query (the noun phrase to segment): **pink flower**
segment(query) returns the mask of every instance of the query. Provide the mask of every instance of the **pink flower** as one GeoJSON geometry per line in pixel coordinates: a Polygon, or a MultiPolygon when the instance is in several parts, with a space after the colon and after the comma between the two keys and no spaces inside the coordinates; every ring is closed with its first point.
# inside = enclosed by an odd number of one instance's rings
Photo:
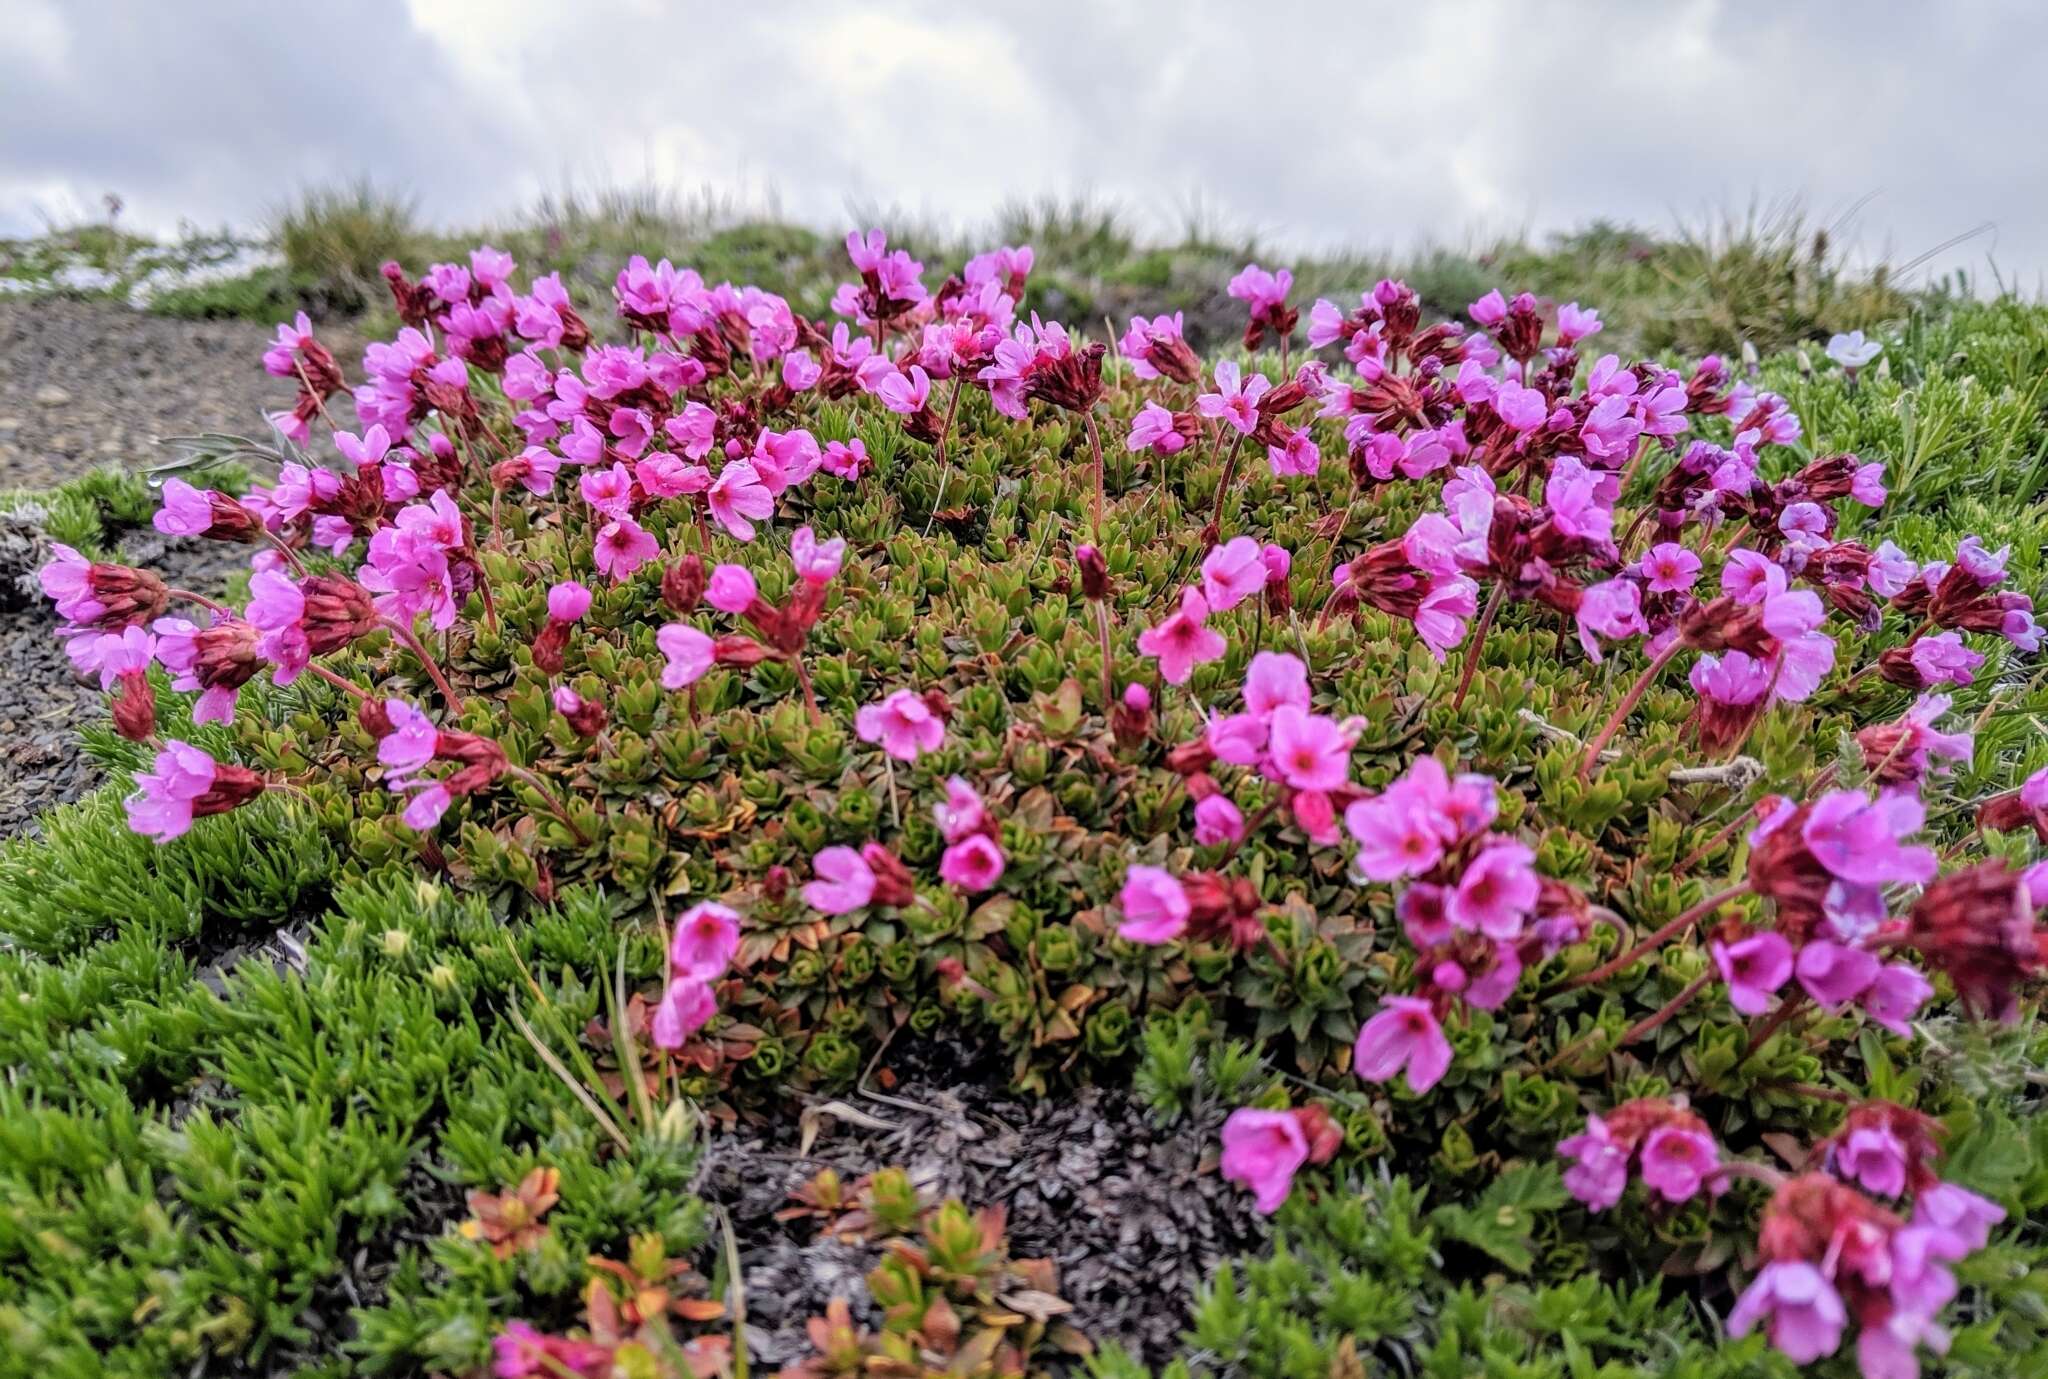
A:
{"type": "Polygon", "coordinates": [[[969,836],[983,831],[990,824],[984,805],[979,795],[967,781],[957,775],[948,778],[945,786],[947,798],[944,803],[933,806],[934,819],[942,835],[948,843],[956,843],[969,836]]]}
{"type": "Polygon", "coordinates": [[[161,845],[188,832],[194,819],[194,802],[212,789],[217,769],[214,759],[205,751],[179,740],[168,740],[155,756],[153,771],[135,775],[136,791],[123,802],[130,830],[161,845]]]}
{"type": "Polygon", "coordinates": [[[1852,1128],[1839,1145],[1831,1148],[1831,1164],[1841,1175],[1876,1196],[1895,1198],[1901,1195],[1907,1186],[1908,1158],[1905,1147],[1889,1127],[1879,1123],[1852,1128]]]}
{"type": "Polygon", "coordinates": [[[1414,626],[1418,637],[1439,662],[1445,661],[1447,651],[1462,643],[1471,619],[1477,612],[1477,585],[1473,580],[1462,576],[1438,582],[1422,600],[1414,617],[1414,626]]]}
{"type": "Polygon", "coordinates": [[[1686,547],[1676,542],[1664,542],[1653,546],[1642,558],[1638,568],[1652,593],[1688,593],[1697,582],[1702,566],[1701,558],[1686,547]]]}
{"type": "Polygon", "coordinates": [[[1240,809],[1228,797],[1219,793],[1211,795],[1198,801],[1194,810],[1194,838],[1197,845],[1206,846],[1240,842],[1244,835],[1245,821],[1240,809]]]}
{"type": "Polygon", "coordinates": [[[743,459],[726,464],[707,492],[707,503],[712,516],[729,533],[741,541],[752,541],[755,531],[754,522],[766,520],[772,516],[775,504],[774,495],[763,483],[760,475],[750,461],[743,459]]]}
{"type": "Polygon", "coordinates": [[[897,689],[880,702],[861,707],[856,714],[856,733],[863,741],[880,744],[887,755],[899,760],[913,761],[924,752],[937,750],[944,739],[944,725],[924,699],[910,689],[897,689]]]}
{"type": "Polygon", "coordinates": [[[824,914],[843,915],[867,906],[873,898],[876,882],[874,872],[858,850],[844,846],[832,846],[819,851],[812,860],[816,879],[803,886],[801,894],[805,903],[824,914]]]}
{"type": "Polygon", "coordinates": [[[402,700],[388,699],[383,702],[384,713],[392,728],[378,742],[378,761],[385,768],[387,785],[399,786],[433,759],[438,745],[439,732],[424,713],[402,700]]]}
{"type": "Polygon", "coordinates": [[[796,529],[792,535],[790,549],[797,573],[802,580],[813,585],[822,585],[830,582],[842,568],[847,544],[843,538],[837,538],[821,543],[817,541],[811,528],[806,525],[796,529]]]}
{"type": "Polygon", "coordinates": [[[1910,1020],[1934,993],[1933,987],[1917,969],[1906,963],[1893,963],[1882,967],[1862,997],[1863,1008],[1872,1020],[1902,1038],[1911,1038],[1910,1020]]]}
{"type": "Polygon", "coordinates": [[[691,1036],[704,1026],[716,1012],[716,997],[707,981],[683,976],[672,979],[651,1017],[651,1039],[656,1046],[671,1051],[681,1048],[691,1036]]]}
{"type": "Polygon", "coordinates": [[[1866,951],[1817,938],[1799,949],[1795,964],[1795,975],[1800,985],[1823,1008],[1835,1010],[1860,996],[1877,978],[1881,964],[1876,956],[1866,951]]]}
{"type": "Polygon", "coordinates": [[[1239,536],[1210,551],[1201,565],[1202,588],[1210,610],[1217,612],[1226,611],[1260,592],[1264,586],[1266,574],[1261,544],[1250,536],[1239,536]]]}
{"type": "Polygon", "coordinates": [[[1247,671],[1244,693],[1246,713],[1265,721],[1283,704],[1307,710],[1311,703],[1306,664],[1292,654],[1262,651],[1255,654],[1247,671]]]}
{"type": "Polygon", "coordinates": [[[1498,325],[1508,315],[1508,306],[1503,294],[1495,288],[1467,306],[1467,314],[1478,325],[1489,328],[1498,325]]]}
{"type": "Polygon", "coordinates": [[[1568,346],[1597,333],[1603,328],[1597,311],[1580,307],[1578,303],[1572,302],[1557,308],[1557,330],[1560,343],[1568,346]]]}
{"type": "Polygon", "coordinates": [[[618,517],[607,523],[598,533],[593,552],[593,560],[598,569],[615,580],[624,580],[659,553],[659,545],[655,538],[629,517],[618,517]]]}
{"type": "Polygon", "coordinates": [[[1760,1015],[1767,1009],[1770,997],[1793,975],[1793,955],[1791,946],[1783,936],[1775,932],[1767,931],[1728,943],[1715,939],[1709,948],[1724,980],[1728,984],[1731,1003],[1738,1011],[1748,1015],[1760,1015]]]}
{"type": "Polygon", "coordinates": [[[858,480],[869,465],[869,459],[863,442],[857,438],[845,442],[837,441],[828,442],[824,448],[821,459],[821,468],[827,473],[849,482],[858,480]]]}
{"type": "Polygon", "coordinates": [[[931,388],[931,381],[925,369],[913,363],[907,373],[892,369],[879,378],[873,391],[887,409],[902,415],[914,416],[927,409],[931,388]]]}
{"type": "Polygon", "coordinates": [[[1274,770],[1290,786],[1301,791],[1328,792],[1342,787],[1348,780],[1352,738],[1335,719],[1308,712],[1290,703],[1275,708],[1268,723],[1268,754],[1274,770]]]}
{"type": "Polygon", "coordinates": [[[1281,444],[1267,446],[1267,455],[1270,471],[1277,477],[1304,477],[1314,475],[1320,467],[1321,455],[1318,447],[1306,429],[1296,429],[1287,434],[1281,444]]]}
{"type": "Polygon", "coordinates": [[[1269,271],[1250,263],[1231,279],[1226,287],[1229,296],[1247,303],[1255,317],[1284,306],[1293,282],[1291,270],[1269,271]]]}
{"type": "Polygon", "coordinates": [[[1354,1046],[1354,1071],[1365,1080],[1381,1084],[1405,1069],[1407,1084],[1412,1093],[1423,1093],[1440,1081],[1452,1063],[1453,1051],[1427,1001],[1416,997],[1395,996],[1386,998],[1381,1009],[1362,1026],[1354,1046]]]}
{"type": "Polygon", "coordinates": [[[1133,419],[1126,440],[1126,450],[1133,452],[1149,449],[1161,455],[1173,455],[1186,447],[1189,438],[1179,428],[1175,414],[1157,402],[1148,400],[1133,419]]]}
{"type": "Polygon", "coordinates": [[[1641,591],[1637,584],[1627,579],[1617,578],[1593,584],[1582,590],[1576,617],[1579,640],[1593,663],[1603,660],[1597,637],[1613,640],[1647,634],[1648,628],[1641,611],[1641,591]]]}
{"type": "Polygon", "coordinates": [[[1493,405],[1505,423],[1513,430],[1525,433],[1533,431],[1544,424],[1548,417],[1548,400],[1541,390],[1522,386],[1510,381],[1503,381],[1496,392],[1493,405]]]}
{"type": "Polygon", "coordinates": [[[1802,838],[1816,859],[1840,880],[1857,885],[1921,884],[1933,878],[1938,865],[1934,852],[1925,846],[1901,846],[1901,838],[1920,829],[1926,812],[1916,796],[1896,791],[1870,799],[1855,790],[1832,791],[1815,803],[1802,828],[1802,838]]]}
{"type": "Polygon", "coordinates": [[[1163,944],[1180,937],[1185,931],[1191,911],[1190,902],[1182,886],[1170,873],[1153,866],[1139,864],[1129,867],[1118,900],[1124,915],[1118,929],[1119,936],[1130,941],[1148,944],[1163,944]]]}
{"type": "Polygon", "coordinates": [[[591,590],[577,581],[562,581],[550,587],[546,600],[549,618],[560,622],[571,623],[579,621],[585,616],[592,601],[591,590]]]}
{"type": "Polygon", "coordinates": [[[700,680],[715,663],[715,642],[709,635],[687,624],[673,623],[662,626],[656,633],[656,646],[666,659],[660,682],[668,690],[680,690],[700,680]]]}
{"type": "Polygon", "coordinates": [[[1848,1316],[1841,1297],[1816,1266],[1801,1260],[1768,1263],[1742,1294],[1727,1321],[1730,1335],[1744,1337],[1760,1322],[1765,1322],[1772,1345],[1796,1363],[1804,1366],[1837,1351],[1848,1316]]]}
{"type": "Polygon", "coordinates": [[[1273,386],[1263,374],[1254,374],[1249,380],[1241,381],[1241,368],[1232,360],[1221,360],[1214,367],[1217,392],[1201,394],[1197,399],[1197,410],[1204,416],[1224,420],[1241,434],[1249,435],[1258,427],[1258,401],[1273,386]]]}
{"type": "Polygon", "coordinates": [[[1969,1190],[1950,1183],[1940,1183],[1916,1194],[1913,1218],[1914,1225],[1928,1225],[1953,1234],[1971,1252],[1981,1249],[1988,1243],[1990,1230],[2006,1218],[2006,1211],[1995,1203],[1969,1190]]]}
{"type": "Polygon", "coordinates": [[[1275,1111],[1241,1107],[1230,1114],[1222,1129],[1223,1151],[1220,1164],[1222,1176],[1253,1191],[1256,1209],[1265,1215],[1276,1211],[1289,1195],[1294,1174],[1308,1160],[1310,1148],[1297,1115],[1291,1110],[1275,1111]]]}
{"type": "Polygon", "coordinates": [[[1645,1183],[1671,1203],[1684,1202],[1697,1194],[1704,1184],[1705,1175],[1718,1164],[1718,1149],[1711,1135],[1704,1130],[1665,1123],[1652,1130],[1644,1140],[1640,1149],[1641,1174],[1645,1183]]]}
{"type": "Polygon", "coordinates": [[[1159,660],[1161,677],[1175,686],[1186,683],[1196,665],[1220,659],[1228,649],[1226,639],[1219,633],[1205,626],[1210,607],[1199,589],[1189,586],[1183,590],[1178,610],[1164,622],[1141,633],[1137,640],[1140,651],[1159,660]]]}
{"type": "Polygon", "coordinates": [[[1502,941],[1519,938],[1525,920],[1534,911],[1541,883],[1534,869],[1534,854],[1525,844],[1503,839],[1490,844],[1469,864],[1446,903],[1446,914],[1455,927],[1502,941]]]}
{"type": "Polygon", "coordinates": [[[734,910],[715,902],[701,902],[684,912],[677,922],[669,949],[670,975],[710,980],[723,973],[737,951],[740,937],[739,916],[734,910]]]}
{"type": "Polygon", "coordinates": [[[1574,1197],[1596,1212],[1613,1207],[1625,1192],[1628,1180],[1629,1150],[1614,1141],[1604,1121],[1589,1114],[1586,1132],[1562,1140],[1557,1147],[1559,1154],[1574,1161],[1563,1173],[1564,1184],[1574,1197]]]}
{"type": "Polygon", "coordinates": [[[742,615],[759,599],[757,583],[746,567],[722,562],[714,568],[705,589],[705,599],[714,608],[732,615],[742,615]]]}
{"type": "Polygon", "coordinates": [[[994,841],[984,834],[976,833],[948,846],[942,855],[939,868],[941,879],[967,894],[977,894],[993,887],[1003,875],[1006,863],[1003,853],[994,841]]]}

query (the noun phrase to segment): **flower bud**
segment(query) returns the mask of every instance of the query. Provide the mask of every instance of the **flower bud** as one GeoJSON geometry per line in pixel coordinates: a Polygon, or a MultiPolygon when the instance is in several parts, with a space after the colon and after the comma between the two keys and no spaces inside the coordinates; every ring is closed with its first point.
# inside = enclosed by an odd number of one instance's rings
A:
{"type": "Polygon", "coordinates": [[[122,674],[111,702],[111,714],[116,731],[125,739],[144,743],[154,736],[156,726],[155,695],[145,672],[135,671],[122,674]]]}
{"type": "Polygon", "coordinates": [[[662,600],[674,612],[685,615],[694,612],[702,600],[709,580],[702,559],[694,553],[686,553],[672,562],[664,572],[660,587],[662,600]]]}
{"type": "Polygon", "coordinates": [[[1118,746],[1127,750],[1137,746],[1149,736],[1152,728],[1152,702],[1150,693],[1144,685],[1135,682],[1127,685],[1111,714],[1111,729],[1118,746]]]}
{"type": "Polygon", "coordinates": [[[1084,544],[1074,548],[1074,557],[1079,573],[1084,596],[1091,601],[1099,601],[1107,597],[1110,591],[1110,579],[1105,560],[1098,548],[1084,544]]]}

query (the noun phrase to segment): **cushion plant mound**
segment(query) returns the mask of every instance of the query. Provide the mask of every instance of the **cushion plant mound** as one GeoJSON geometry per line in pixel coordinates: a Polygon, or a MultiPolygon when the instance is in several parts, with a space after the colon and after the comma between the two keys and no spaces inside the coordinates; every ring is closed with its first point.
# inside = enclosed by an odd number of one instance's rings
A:
{"type": "MultiPolygon", "coordinates": [[[[838,1126],[944,1112],[889,1096],[904,1049],[968,1040],[1016,1095],[1124,1084],[1165,1124],[1214,1128],[1212,1170],[1278,1223],[1268,1245],[1193,1298],[1186,1366],[1277,1375],[1520,1373],[1773,1373],[1834,1362],[1880,1376],[2044,1357],[2036,1209],[2048,1195],[2034,1012],[2048,904],[2048,753],[2034,745],[2038,473],[1983,456],[2038,415],[2041,313],[1999,305],[1917,325],[1889,359],[1862,339],[1744,376],[1717,357],[1675,364],[1602,354],[1598,311],[1492,291],[1446,322],[1390,280],[1348,303],[1294,301],[1289,273],[1246,266],[1242,350],[1204,360],[1165,315],[1101,340],[1032,312],[1030,249],[1000,248],[943,277],[869,231],[825,311],[636,256],[597,305],[489,250],[388,281],[403,328],[345,368],[300,317],[263,359],[297,390],[274,475],[239,494],[169,481],[155,525],[249,548],[247,588],[226,603],[60,544],[41,574],[73,662],[110,694],[95,750],[133,777],[0,857],[7,1054],[0,1333],[47,1365],[270,1363],[557,1374],[744,1373],[747,1275],[762,1245],[718,1229],[688,1188],[701,1139],[774,1125],[802,1158],[838,1126]],[[219,952],[296,918],[304,964],[242,963],[194,984],[195,935],[219,952]],[[1900,419],[1918,407],[1948,418],[1949,452],[1900,419]],[[1940,353],[1944,330],[2002,345],[1940,353]]],[[[1136,1372],[1169,1357],[1094,1346],[1052,1260],[1013,1252],[1003,1202],[960,1201],[878,1162],[803,1180],[778,1228],[830,1238],[849,1290],[812,1321],[790,1374],[1136,1372]]]]}

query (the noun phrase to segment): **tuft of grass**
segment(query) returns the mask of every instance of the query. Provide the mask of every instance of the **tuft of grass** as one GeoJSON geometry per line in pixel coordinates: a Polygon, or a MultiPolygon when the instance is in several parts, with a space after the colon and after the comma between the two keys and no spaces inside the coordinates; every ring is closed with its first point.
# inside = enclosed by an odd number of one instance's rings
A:
{"type": "Polygon", "coordinates": [[[333,312],[356,313],[378,297],[379,269],[386,260],[415,260],[422,238],[412,201],[383,190],[364,178],[350,183],[307,189],[293,202],[279,209],[273,217],[272,233],[292,282],[310,303],[333,312]]]}

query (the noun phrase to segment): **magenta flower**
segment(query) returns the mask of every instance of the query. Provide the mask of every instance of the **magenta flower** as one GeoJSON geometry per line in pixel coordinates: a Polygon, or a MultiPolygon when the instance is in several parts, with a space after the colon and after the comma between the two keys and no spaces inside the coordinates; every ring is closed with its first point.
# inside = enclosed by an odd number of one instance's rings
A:
{"type": "Polygon", "coordinates": [[[733,615],[743,615],[759,598],[757,583],[746,567],[723,562],[714,568],[705,589],[705,600],[718,610],[733,615]]]}
{"type": "Polygon", "coordinates": [[[1215,612],[1226,611],[1260,592],[1267,578],[1262,548],[1256,538],[1239,536],[1211,550],[1202,562],[1201,575],[1203,593],[1211,610],[1215,612]]]}
{"type": "Polygon", "coordinates": [[[1223,1151],[1220,1165],[1223,1178],[1252,1190],[1256,1209],[1265,1215],[1276,1211],[1289,1195],[1294,1175],[1309,1158],[1310,1147],[1299,1118],[1292,1110],[1263,1110],[1246,1107],[1234,1110],[1222,1126],[1223,1151]]]}
{"type": "Polygon", "coordinates": [[[1557,308],[1557,332],[1560,343],[1570,346],[1597,333],[1603,328],[1597,311],[1580,307],[1576,301],[1557,308]]]}
{"type": "Polygon", "coordinates": [[[1207,796],[1196,803],[1194,810],[1194,840],[1200,846],[1213,846],[1241,841],[1245,832],[1245,821],[1242,813],[1230,798],[1219,793],[1207,796]]]}
{"type": "Polygon", "coordinates": [[[603,526],[597,535],[593,551],[593,561],[598,569],[615,580],[624,580],[659,553],[659,545],[655,538],[629,517],[617,517],[603,526]]]}
{"type": "Polygon", "coordinates": [[[1148,449],[1162,455],[1172,455],[1185,448],[1190,438],[1181,430],[1175,413],[1156,402],[1148,400],[1133,419],[1126,440],[1126,449],[1133,453],[1148,449]]]}
{"type": "Polygon", "coordinates": [[[1802,1260],[1768,1263],[1739,1298],[1727,1321],[1730,1335],[1744,1337],[1762,1321],[1774,1347],[1798,1364],[1805,1365],[1837,1352],[1848,1316],[1840,1295],[1815,1266],[1802,1260]]]}
{"type": "Polygon", "coordinates": [[[1664,542],[1653,546],[1641,559],[1638,569],[1652,593],[1687,593],[1695,586],[1702,568],[1701,558],[1685,546],[1674,542],[1664,542]]]}
{"type": "Polygon", "coordinates": [[[820,850],[813,859],[813,868],[817,878],[803,886],[801,894],[805,903],[824,914],[843,915],[864,907],[871,902],[876,888],[876,879],[872,869],[858,850],[844,846],[833,846],[820,850]]]}
{"type": "Polygon", "coordinates": [[[1628,1181],[1629,1150],[1615,1142],[1601,1117],[1589,1115],[1586,1132],[1562,1140],[1557,1147],[1559,1154],[1573,1161],[1563,1174],[1564,1184],[1574,1197],[1596,1212],[1613,1207],[1625,1192],[1628,1181]]]}
{"type": "Polygon", "coordinates": [[[742,459],[727,463],[707,491],[707,505],[712,516],[730,534],[740,541],[752,541],[755,531],[754,522],[768,520],[774,512],[775,499],[751,461],[742,459]]]}
{"type": "Polygon", "coordinates": [[[1268,271],[1254,263],[1247,265],[1228,282],[1227,291],[1229,296],[1247,303],[1255,317],[1284,307],[1293,282],[1291,270],[1268,271]]]}
{"type": "Polygon", "coordinates": [[[798,528],[792,535],[790,548],[797,574],[807,583],[818,585],[829,583],[842,569],[847,544],[843,538],[837,538],[821,543],[817,541],[811,528],[806,525],[798,528]]]}
{"type": "Polygon", "coordinates": [[[877,703],[862,706],[856,713],[855,726],[860,740],[880,744],[887,755],[908,762],[925,752],[937,750],[944,740],[944,724],[922,697],[908,689],[897,689],[877,703]]]}
{"type": "Polygon", "coordinates": [[[1862,997],[1862,1007],[1873,1021],[1902,1038],[1910,1038],[1912,1033],[1910,1022],[1921,1006],[1935,994],[1931,983],[1915,967],[1905,963],[1891,963],[1881,968],[1862,997]]]}
{"type": "Polygon", "coordinates": [[[656,633],[656,646],[666,659],[660,682],[668,690],[680,690],[700,680],[715,663],[715,642],[709,635],[687,624],[673,623],[662,626],[656,633]]]}
{"type": "Polygon", "coordinates": [[[1603,660],[1598,637],[1614,640],[1646,634],[1649,630],[1641,610],[1641,587],[1632,581],[1622,577],[1593,584],[1582,590],[1576,616],[1578,637],[1590,660],[1597,664],[1603,660]]]}
{"type": "Polygon", "coordinates": [[[1526,387],[1504,380],[1496,391],[1493,405],[1503,421],[1513,430],[1525,433],[1533,431],[1544,424],[1549,417],[1548,398],[1538,389],[1526,387]]]}
{"type": "Polygon", "coordinates": [[[1274,770],[1285,783],[1299,791],[1329,792],[1341,788],[1348,780],[1352,738],[1336,720],[1323,715],[1312,714],[1290,703],[1275,708],[1269,720],[1267,751],[1274,770]]]}
{"type": "Polygon", "coordinates": [[[1823,1008],[1833,1011],[1862,995],[1878,977],[1881,961],[1870,952],[1817,938],[1801,947],[1795,962],[1795,975],[1801,987],[1823,1008]]]}
{"type": "Polygon", "coordinates": [[[1454,1052],[1428,1002],[1417,997],[1390,996],[1360,1030],[1354,1046],[1354,1071],[1364,1080],[1382,1084],[1404,1070],[1410,1092],[1423,1093],[1440,1081],[1451,1065],[1454,1052]]]}
{"type": "Polygon", "coordinates": [[[130,830],[161,845],[189,831],[194,818],[194,803],[212,789],[218,765],[207,752],[182,741],[168,740],[155,757],[153,771],[135,775],[136,791],[123,802],[130,830]]]}
{"type": "Polygon", "coordinates": [[[1831,1166],[1841,1175],[1876,1196],[1896,1198],[1906,1190],[1909,1160],[1905,1146],[1887,1125],[1873,1124],[1852,1128],[1839,1145],[1830,1148],[1831,1166]]]}
{"type": "Polygon", "coordinates": [[[709,981],[722,974],[738,950],[740,935],[739,916],[734,910],[715,902],[701,902],[684,912],[677,922],[669,950],[670,974],[709,981]]]}
{"type": "Polygon", "coordinates": [[[991,888],[1000,880],[1005,870],[1006,860],[999,846],[985,834],[976,833],[948,846],[942,855],[939,868],[941,879],[967,894],[978,894],[991,888]]]}
{"type": "Polygon", "coordinates": [[[1793,974],[1793,956],[1791,945],[1777,932],[1767,931],[1728,943],[1715,939],[1709,948],[1724,980],[1728,985],[1731,1005],[1746,1015],[1761,1015],[1768,1007],[1770,998],[1793,974]]]}
{"type": "Polygon", "coordinates": [[[708,981],[680,975],[670,981],[651,1018],[651,1039],[656,1046],[671,1051],[681,1048],[691,1036],[704,1026],[716,1012],[716,999],[708,981]]]}
{"type": "Polygon", "coordinates": [[[1924,821],[1925,808],[1911,792],[1892,792],[1870,799],[1858,791],[1842,790],[1828,793],[1814,805],[1803,826],[1801,835],[1809,850],[1837,879],[1856,885],[1923,884],[1934,877],[1939,863],[1931,848],[1903,845],[1902,838],[1918,831],[1924,821]]]}
{"type": "Polygon", "coordinates": [[[821,456],[821,467],[823,471],[848,482],[857,481],[869,466],[869,459],[863,442],[856,438],[846,442],[834,441],[826,443],[821,456]]]}
{"type": "Polygon", "coordinates": [[[1705,1185],[1705,1175],[1719,1163],[1718,1149],[1711,1135],[1704,1130],[1668,1123],[1649,1131],[1640,1148],[1640,1171],[1644,1182],[1671,1203],[1688,1201],[1705,1185]]]}
{"type": "Polygon", "coordinates": [[[1254,654],[1246,675],[1244,694],[1246,712],[1260,720],[1267,720],[1282,704],[1308,710],[1311,700],[1306,664],[1292,654],[1262,651],[1254,654]]]}
{"type": "Polygon", "coordinates": [[[546,601],[549,617],[557,622],[572,623],[580,621],[586,614],[592,601],[592,592],[585,586],[574,580],[557,583],[550,587],[546,601]]]}
{"type": "Polygon", "coordinates": [[[386,770],[386,782],[395,789],[403,785],[410,776],[426,766],[435,756],[439,739],[438,730],[427,716],[412,705],[402,700],[388,699],[383,702],[384,714],[392,728],[378,741],[378,761],[386,770]]]}
{"type": "Polygon", "coordinates": [[[1225,421],[1242,435],[1249,435],[1257,428],[1259,420],[1258,402],[1272,386],[1262,373],[1243,381],[1240,366],[1231,360],[1221,360],[1213,368],[1218,391],[1199,395],[1196,402],[1197,410],[1204,416],[1225,421]]]}
{"type": "Polygon", "coordinates": [[[1940,1183],[1915,1195],[1913,1224],[1934,1227],[1952,1234],[1971,1252],[1981,1249],[1989,1242],[1990,1229],[2005,1220],[2006,1212],[1997,1203],[1953,1183],[1940,1183]]]}
{"type": "Polygon", "coordinates": [[[1179,881],[1163,869],[1138,863],[1129,868],[1119,896],[1119,905],[1125,915],[1118,929],[1119,936],[1130,941],[1147,944],[1161,944],[1173,941],[1185,932],[1191,911],[1189,899],[1179,881]]]}
{"type": "Polygon", "coordinates": [[[934,820],[947,843],[956,843],[971,835],[982,832],[991,825],[983,802],[978,794],[966,780],[956,774],[945,782],[946,801],[933,807],[934,820]]]}
{"type": "Polygon", "coordinates": [[[1534,868],[1534,854],[1524,843],[1502,838],[1488,845],[1468,866],[1446,902],[1446,914],[1455,927],[1504,941],[1519,938],[1525,921],[1534,911],[1541,884],[1534,868]]]}
{"type": "Polygon", "coordinates": [[[1158,659],[1162,678],[1168,683],[1178,685],[1186,683],[1196,665],[1219,659],[1226,653],[1227,643],[1222,634],[1205,627],[1210,607],[1199,589],[1190,586],[1183,590],[1178,609],[1166,621],[1141,633],[1138,639],[1139,651],[1158,659]]]}

